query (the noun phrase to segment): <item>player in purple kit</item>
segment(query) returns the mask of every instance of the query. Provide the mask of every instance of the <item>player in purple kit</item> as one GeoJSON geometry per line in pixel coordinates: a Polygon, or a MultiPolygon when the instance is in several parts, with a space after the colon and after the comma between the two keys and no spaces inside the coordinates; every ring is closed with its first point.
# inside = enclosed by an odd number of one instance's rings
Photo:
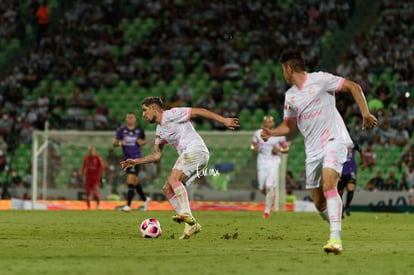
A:
{"type": "Polygon", "coordinates": [[[361,86],[354,82],[326,72],[306,72],[305,59],[300,51],[293,49],[286,49],[280,57],[284,78],[287,84],[291,86],[285,94],[284,115],[284,120],[277,128],[264,128],[260,136],[265,140],[272,136],[285,136],[299,131],[304,136],[306,159],[306,189],[309,189],[315,206],[322,218],[329,222],[330,228],[330,237],[327,244],[323,246],[323,250],[328,253],[341,254],[343,250],[341,235],[341,223],[342,201],[337,189],[338,182],[347,154],[347,148],[352,145],[352,141],[346,128],[345,124],[336,107],[335,93],[341,91],[350,92],[360,109],[363,121],[362,129],[369,129],[377,126],[377,120],[370,112],[361,86]]]}
{"type": "Polygon", "coordinates": [[[169,144],[175,147],[179,156],[163,188],[164,193],[171,204],[174,208],[177,214],[172,217],[174,221],[180,223],[185,223],[184,231],[180,239],[188,239],[191,235],[200,231],[201,225],[197,223],[191,212],[186,186],[190,185],[198,175],[201,170],[207,167],[209,157],[209,153],[208,149],[200,135],[195,130],[190,121],[191,118],[200,117],[216,121],[223,124],[229,129],[233,130],[239,126],[237,118],[225,118],[217,114],[203,108],[196,108],[184,107],[165,110],[161,98],[157,97],[146,97],[142,103],[142,115],[144,119],[151,123],[157,123],[155,144],[152,153],[142,158],[129,159],[125,160],[120,163],[123,170],[134,165],[160,161],[162,154],[162,149],[165,144],[169,144]]]}
{"type": "MultiPolygon", "coordinates": [[[[136,117],[134,113],[130,112],[126,114],[126,124],[118,128],[116,131],[115,137],[113,141],[113,147],[122,147],[124,158],[124,160],[134,158],[140,158],[142,155],[141,150],[141,146],[145,144],[146,142],[144,129],[136,125],[136,117]]],[[[149,197],[147,198],[141,186],[138,181],[138,176],[140,169],[140,165],[134,165],[125,170],[127,174],[126,182],[128,187],[127,198],[127,202],[125,206],[120,209],[125,212],[131,212],[131,204],[134,194],[134,188],[143,202],[144,200],[144,205],[143,210],[147,210],[149,199],[149,197]]]]}
{"type": "Polygon", "coordinates": [[[362,149],[358,143],[352,138],[353,146],[348,147],[347,159],[343,165],[342,173],[338,183],[338,192],[342,199],[345,187],[347,190],[346,202],[343,207],[342,212],[342,219],[344,216],[344,211],[350,217],[350,205],[352,201],[354,195],[354,191],[356,186],[356,182],[357,164],[355,158],[355,153],[357,150],[360,154],[362,162],[364,159],[364,157],[362,149]]]}

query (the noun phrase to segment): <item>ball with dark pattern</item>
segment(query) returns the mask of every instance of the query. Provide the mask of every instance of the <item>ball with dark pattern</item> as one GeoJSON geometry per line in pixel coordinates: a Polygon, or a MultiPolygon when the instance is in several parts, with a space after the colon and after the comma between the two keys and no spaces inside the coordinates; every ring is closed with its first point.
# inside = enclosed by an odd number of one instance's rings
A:
{"type": "Polygon", "coordinates": [[[157,238],[161,236],[162,231],[160,223],[157,219],[153,218],[149,218],[142,221],[142,222],[140,226],[140,232],[143,238],[157,238]]]}

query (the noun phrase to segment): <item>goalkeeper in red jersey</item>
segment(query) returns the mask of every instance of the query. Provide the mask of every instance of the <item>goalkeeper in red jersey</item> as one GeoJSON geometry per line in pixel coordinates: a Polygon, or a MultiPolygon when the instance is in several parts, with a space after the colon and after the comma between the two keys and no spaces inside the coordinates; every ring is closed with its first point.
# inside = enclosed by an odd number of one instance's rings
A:
{"type": "Polygon", "coordinates": [[[89,154],[84,157],[81,172],[84,177],[85,190],[86,194],[86,201],[88,209],[90,209],[90,196],[92,192],[96,201],[96,209],[99,209],[100,198],[99,193],[100,180],[105,170],[104,164],[102,158],[96,154],[96,149],[92,145],[89,149],[89,154]]]}

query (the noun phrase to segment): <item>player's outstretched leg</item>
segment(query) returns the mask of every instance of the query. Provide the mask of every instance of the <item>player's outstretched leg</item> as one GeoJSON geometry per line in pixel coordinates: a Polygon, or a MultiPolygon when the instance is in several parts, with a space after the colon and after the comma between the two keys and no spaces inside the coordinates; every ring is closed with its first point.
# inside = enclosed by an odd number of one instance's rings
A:
{"type": "Polygon", "coordinates": [[[177,215],[172,216],[173,221],[180,223],[184,222],[189,224],[193,226],[196,222],[193,216],[192,215],[189,203],[188,196],[186,189],[182,182],[176,182],[174,185],[173,190],[176,196],[179,211],[177,215]]]}
{"type": "Polygon", "coordinates": [[[275,198],[275,188],[273,187],[268,187],[270,188],[266,188],[265,199],[265,208],[263,216],[263,218],[269,218],[271,209],[273,205],[275,198]]]}
{"type": "Polygon", "coordinates": [[[123,208],[122,206],[121,211],[129,213],[131,210],[131,204],[134,194],[134,185],[130,184],[128,184],[127,199],[127,203],[123,208]]]}
{"type": "Polygon", "coordinates": [[[323,246],[324,251],[328,253],[332,252],[337,255],[342,253],[343,249],[340,235],[341,231],[341,219],[342,201],[336,189],[332,189],[325,192],[324,193],[327,202],[328,214],[330,226],[330,239],[327,244],[323,246]]]}
{"type": "Polygon", "coordinates": [[[201,225],[198,223],[192,224],[194,225],[190,225],[187,223],[186,222],[183,234],[178,238],[181,239],[189,239],[192,235],[197,233],[201,231],[201,225]]]}
{"type": "Polygon", "coordinates": [[[345,207],[345,212],[347,216],[350,216],[351,215],[350,210],[350,205],[352,201],[354,195],[354,191],[353,190],[349,191],[348,189],[347,195],[347,199],[345,207]]]}

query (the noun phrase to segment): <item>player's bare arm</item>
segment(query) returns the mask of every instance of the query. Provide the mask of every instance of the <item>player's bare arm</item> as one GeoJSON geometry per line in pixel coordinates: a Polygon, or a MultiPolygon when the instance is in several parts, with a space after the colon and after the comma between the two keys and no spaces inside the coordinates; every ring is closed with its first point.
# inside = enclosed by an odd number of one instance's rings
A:
{"type": "Polygon", "coordinates": [[[203,108],[192,108],[191,114],[191,118],[198,117],[202,117],[207,119],[214,120],[225,125],[228,129],[233,130],[234,130],[240,126],[239,123],[239,119],[237,118],[228,118],[222,117],[222,116],[203,108]]]}
{"type": "Polygon", "coordinates": [[[138,139],[137,142],[138,145],[141,146],[146,144],[147,143],[146,139],[138,139]]]}
{"type": "Polygon", "coordinates": [[[114,139],[112,144],[114,148],[115,147],[119,147],[123,145],[123,140],[114,139]]]}
{"type": "Polygon", "coordinates": [[[274,136],[285,136],[296,131],[297,130],[296,125],[296,120],[285,120],[275,128],[269,129],[271,128],[262,128],[262,130],[261,135],[262,139],[266,141],[269,137],[274,136]]]}
{"type": "Polygon", "coordinates": [[[345,80],[342,87],[342,91],[346,91],[351,93],[359,108],[360,109],[363,120],[363,129],[368,128],[366,129],[371,129],[377,126],[377,118],[373,115],[370,112],[368,108],[367,102],[361,87],[360,85],[352,81],[345,79],[345,80]]]}
{"type": "Polygon", "coordinates": [[[141,158],[133,159],[128,159],[120,162],[121,168],[125,169],[132,166],[137,165],[155,162],[159,162],[162,156],[162,151],[163,145],[155,144],[152,152],[148,155],[141,158]]]}
{"type": "Polygon", "coordinates": [[[114,139],[113,143],[112,141],[112,146],[117,147],[122,147],[120,146],[125,145],[125,141],[122,139],[114,139]]]}

